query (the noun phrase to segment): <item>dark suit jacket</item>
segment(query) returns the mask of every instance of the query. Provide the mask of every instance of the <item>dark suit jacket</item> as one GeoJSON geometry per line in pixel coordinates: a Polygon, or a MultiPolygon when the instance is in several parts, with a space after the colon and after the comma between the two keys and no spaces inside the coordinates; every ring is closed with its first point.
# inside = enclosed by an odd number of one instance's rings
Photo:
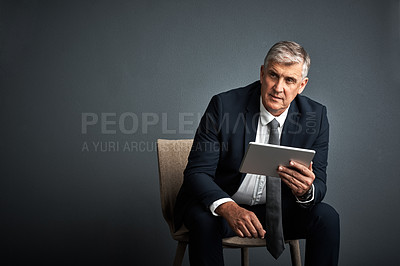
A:
{"type": "MultiPolygon", "coordinates": [[[[188,159],[188,163],[184,173],[184,181],[177,198],[174,212],[175,228],[179,229],[182,224],[185,209],[191,204],[198,202],[202,203],[205,208],[218,199],[232,196],[238,189],[245,175],[238,171],[249,142],[255,140],[259,116],[260,104],[260,82],[258,81],[245,87],[228,91],[214,96],[211,100],[201,120],[195,136],[193,146],[188,159]]],[[[298,95],[292,102],[283,129],[281,140],[281,145],[312,149],[316,151],[313,161],[313,170],[316,176],[314,183],[315,193],[314,205],[322,200],[326,192],[326,174],[329,134],[329,127],[326,112],[326,107],[304,96],[298,95]]],[[[282,201],[295,201],[295,197],[282,181],[282,201]]]]}

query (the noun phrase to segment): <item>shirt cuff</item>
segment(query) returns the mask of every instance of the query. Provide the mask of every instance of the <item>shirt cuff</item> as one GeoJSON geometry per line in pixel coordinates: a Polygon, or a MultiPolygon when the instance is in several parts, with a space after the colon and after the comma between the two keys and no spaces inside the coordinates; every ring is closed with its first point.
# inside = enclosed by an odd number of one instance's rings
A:
{"type": "Polygon", "coordinates": [[[314,186],[312,183],[312,186],[310,190],[304,195],[300,197],[297,197],[296,195],[296,202],[301,204],[305,204],[310,203],[314,200],[314,194],[315,188],[314,190],[314,186]]]}
{"type": "Polygon", "coordinates": [[[232,202],[234,201],[230,198],[221,198],[221,199],[214,201],[209,207],[209,208],[211,212],[214,216],[219,216],[215,211],[218,207],[224,203],[232,201],[232,202]]]}

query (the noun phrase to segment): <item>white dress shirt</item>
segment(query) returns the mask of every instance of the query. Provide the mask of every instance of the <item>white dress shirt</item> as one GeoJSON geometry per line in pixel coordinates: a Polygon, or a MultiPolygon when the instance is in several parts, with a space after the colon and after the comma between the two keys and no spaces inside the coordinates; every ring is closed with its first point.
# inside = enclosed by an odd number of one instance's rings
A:
{"type": "MultiPolygon", "coordinates": [[[[266,200],[266,176],[260,175],[251,174],[247,174],[236,193],[230,198],[222,198],[214,202],[210,206],[210,210],[214,216],[219,216],[215,213],[215,209],[222,204],[230,201],[234,201],[239,204],[253,205],[260,204],[265,204],[266,200]]],[[[268,123],[272,121],[275,117],[279,124],[278,130],[279,134],[279,139],[281,138],[283,126],[288,114],[288,107],[280,116],[276,117],[269,113],[265,108],[260,97],[260,115],[258,123],[256,136],[255,143],[268,143],[269,135],[270,135],[269,131],[268,123]]],[[[312,198],[305,201],[301,201],[297,198],[297,203],[307,203],[311,202],[314,198],[314,190],[312,187],[312,198]]]]}

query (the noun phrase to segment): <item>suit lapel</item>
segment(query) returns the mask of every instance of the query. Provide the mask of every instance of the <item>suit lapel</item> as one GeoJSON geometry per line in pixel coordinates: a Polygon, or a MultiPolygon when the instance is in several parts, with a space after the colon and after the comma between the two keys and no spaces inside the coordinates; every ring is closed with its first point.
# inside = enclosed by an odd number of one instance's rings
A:
{"type": "Polygon", "coordinates": [[[248,143],[252,141],[255,141],[258,123],[259,118],[260,106],[260,86],[258,86],[249,99],[246,109],[245,117],[245,121],[244,148],[244,152],[246,152],[247,151],[248,143]]]}
{"type": "MultiPolygon", "coordinates": [[[[244,142],[242,158],[243,159],[248,147],[249,142],[255,141],[258,123],[260,112],[260,84],[259,82],[254,90],[248,101],[244,116],[245,120],[244,129],[244,142]]],[[[245,173],[242,173],[241,180],[240,184],[246,175],[245,173]]]]}
{"type": "Polygon", "coordinates": [[[301,116],[301,114],[296,103],[296,97],[295,99],[291,104],[289,108],[288,115],[285,121],[282,133],[281,140],[281,145],[284,146],[289,146],[293,147],[295,142],[296,137],[301,129],[300,125],[299,124],[299,120],[301,116]]]}

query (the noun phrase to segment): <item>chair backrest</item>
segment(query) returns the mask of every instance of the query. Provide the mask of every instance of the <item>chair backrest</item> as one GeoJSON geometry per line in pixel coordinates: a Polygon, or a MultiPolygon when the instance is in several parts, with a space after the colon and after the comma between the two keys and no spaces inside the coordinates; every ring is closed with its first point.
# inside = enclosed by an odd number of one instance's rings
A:
{"type": "Polygon", "coordinates": [[[173,210],[178,192],[183,181],[183,172],[186,166],[188,160],[188,156],[194,139],[171,140],[159,139],[157,141],[157,150],[159,171],[160,193],[162,211],[163,215],[169,226],[172,235],[174,235],[173,210]]]}

